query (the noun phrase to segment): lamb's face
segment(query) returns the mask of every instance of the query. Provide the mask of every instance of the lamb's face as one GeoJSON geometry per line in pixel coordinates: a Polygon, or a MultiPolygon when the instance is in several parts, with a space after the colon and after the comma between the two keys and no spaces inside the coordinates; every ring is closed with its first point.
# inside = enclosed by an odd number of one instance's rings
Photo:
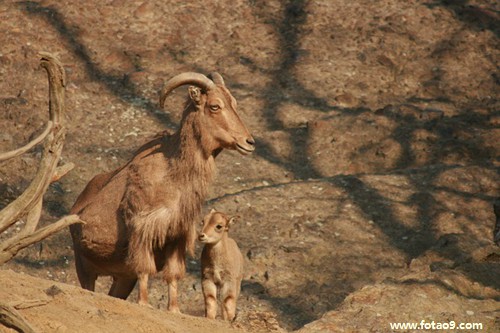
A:
{"type": "Polygon", "coordinates": [[[203,226],[202,230],[199,234],[198,239],[201,243],[210,244],[214,244],[220,241],[225,233],[229,230],[230,221],[225,214],[213,210],[203,218],[203,226]]]}

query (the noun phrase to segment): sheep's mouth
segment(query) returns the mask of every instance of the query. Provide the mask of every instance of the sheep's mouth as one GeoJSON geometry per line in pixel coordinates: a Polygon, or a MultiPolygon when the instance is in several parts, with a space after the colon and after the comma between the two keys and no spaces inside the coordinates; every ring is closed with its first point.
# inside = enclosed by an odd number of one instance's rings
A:
{"type": "Polygon", "coordinates": [[[236,144],[236,149],[240,154],[245,155],[251,154],[255,149],[254,147],[245,147],[239,144],[236,144]]]}

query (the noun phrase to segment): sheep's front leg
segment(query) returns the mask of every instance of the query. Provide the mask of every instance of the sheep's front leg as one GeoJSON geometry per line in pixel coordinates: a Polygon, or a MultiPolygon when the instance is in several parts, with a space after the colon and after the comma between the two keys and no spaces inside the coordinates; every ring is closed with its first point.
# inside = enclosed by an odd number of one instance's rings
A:
{"type": "Polygon", "coordinates": [[[168,283],[168,294],[169,292],[168,310],[169,312],[178,313],[180,313],[180,311],[177,300],[177,280],[174,279],[168,283]]]}
{"type": "Polygon", "coordinates": [[[205,304],[205,316],[210,319],[215,319],[217,312],[217,288],[215,284],[212,280],[208,279],[204,279],[202,282],[202,288],[204,296],[205,304]]]}
{"type": "Polygon", "coordinates": [[[149,275],[146,273],[140,273],[138,276],[139,285],[138,298],[138,303],[141,305],[145,306],[149,306],[148,301],[148,279],[149,275]]]}
{"type": "Polygon", "coordinates": [[[169,298],[168,305],[168,311],[175,313],[180,313],[180,311],[177,300],[178,296],[177,281],[181,279],[184,275],[185,271],[185,242],[180,242],[176,243],[169,244],[165,250],[166,254],[166,261],[163,270],[163,279],[168,285],[169,298]]]}

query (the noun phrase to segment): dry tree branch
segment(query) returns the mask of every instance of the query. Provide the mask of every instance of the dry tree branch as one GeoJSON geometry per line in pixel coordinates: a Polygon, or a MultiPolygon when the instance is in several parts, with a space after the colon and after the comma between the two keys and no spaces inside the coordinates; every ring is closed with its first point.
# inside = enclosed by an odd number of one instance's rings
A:
{"type": "MultiPolygon", "coordinates": [[[[42,210],[43,202],[42,198],[40,198],[37,203],[32,210],[29,211],[26,218],[26,223],[23,230],[20,233],[20,235],[26,235],[31,233],[35,231],[41,216],[42,210]]],[[[1,244],[0,247],[1,249],[1,244]]]]}
{"type": "Polygon", "coordinates": [[[24,229],[18,234],[0,244],[0,264],[4,263],[16,255],[19,250],[29,245],[39,241],[58,231],[68,225],[80,221],[76,216],[69,216],[49,226],[36,231],[41,214],[43,197],[50,183],[57,180],[73,168],[73,164],[69,163],[61,167],[57,167],[62,151],[66,132],[66,128],[63,122],[64,114],[65,73],[59,60],[47,53],[41,53],[41,67],[45,68],[48,74],[49,90],[49,118],[50,130],[46,137],[43,154],[36,174],[29,186],[19,197],[4,208],[0,213],[0,234],[24,216],[27,216],[27,222],[24,229]]]}
{"type": "MultiPolygon", "coordinates": [[[[65,72],[59,60],[47,53],[41,53],[41,66],[47,71],[49,84],[49,119],[46,130],[34,140],[23,147],[7,153],[0,154],[0,161],[18,156],[31,148],[45,139],[43,153],[37,173],[28,187],[23,193],[0,212],[0,234],[11,226],[23,216],[27,216],[27,222],[23,230],[16,235],[0,243],[0,265],[10,260],[23,248],[40,241],[72,224],[81,222],[77,215],[69,215],[56,222],[37,230],[42,210],[43,196],[51,182],[57,181],[75,166],[71,163],[66,164],[61,167],[57,166],[63,147],[66,132],[66,128],[63,123],[64,117],[65,72]]],[[[36,332],[33,328],[14,308],[0,302],[0,323],[21,332],[36,332]]]]}
{"type": "Polygon", "coordinates": [[[30,308],[43,306],[49,304],[51,301],[51,299],[34,299],[30,300],[24,300],[13,302],[12,301],[9,305],[13,307],[13,308],[17,310],[28,309],[30,308]]]}
{"type": "Polygon", "coordinates": [[[37,331],[20,315],[18,311],[11,306],[4,304],[0,304],[0,323],[19,332],[24,333],[36,333],[37,331]]]}
{"type": "Polygon", "coordinates": [[[41,142],[45,139],[52,129],[54,125],[52,121],[48,121],[47,124],[46,128],[40,135],[30,142],[24,146],[15,150],[0,154],[0,161],[2,161],[10,159],[21,155],[28,151],[35,146],[41,142]]]}
{"type": "Polygon", "coordinates": [[[61,115],[64,111],[64,97],[65,75],[61,63],[56,58],[49,54],[43,52],[41,62],[41,66],[45,68],[48,74],[49,88],[49,119],[54,124],[50,132],[44,145],[44,150],[38,171],[31,183],[22,195],[11,203],[0,212],[0,234],[23,216],[33,209],[46,191],[56,168],[62,151],[66,130],[65,126],[60,122],[65,118],[61,115]]]}
{"type": "Polygon", "coordinates": [[[22,249],[30,245],[40,241],[74,223],[83,223],[77,215],[68,215],[61,219],[29,234],[25,235],[21,233],[3,242],[0,246],[0,265],[10,260],[22,249]]]}
{"type": "Polygon", "coordinates": [[[55,182],[59,180],[75,167],[74,163],[70,162],[58,167],[57,167],[54,173],[52,178],[51,183],[55,182]]]}
{"type": "Polygon", "coordinates": [[[66,128],[61,126],[56,125],[48,136],[48,140],[45,144],[43,155],[38,171],[31,183],[28,187],[17,199],[12,202],[0,212],[0,233],[2,232],[24,215],[32,209],[45,193],[52,178],[53,173],[56,168],[62,150],[66,128]]]}

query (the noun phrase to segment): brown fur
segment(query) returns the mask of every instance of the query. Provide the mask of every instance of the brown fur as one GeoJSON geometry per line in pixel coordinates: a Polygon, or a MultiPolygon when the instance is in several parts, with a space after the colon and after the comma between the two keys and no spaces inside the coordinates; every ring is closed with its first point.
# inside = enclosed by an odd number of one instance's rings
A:
{"type": "Polygon", "coordinates": [[[147,276],[161,271],[170,291],[169,310],[178,311],[176,296],[176,281],[184,276],[185,268],[185,255],[187,250],[192,253],[196,236],[194,221],[198,221],[202,206],[215,173],[215,157],[223,148],[236,149],[243,153],[253,151],[253,139],[236,113],[234,99],[224,86],[216,86],[213,90],[204,91],[198,88],[190,88],[191,99],[186,105],[179,130],[173,134],[163,133],[141,147],[128,163],[113,172],[98,175],[92,179],[74,204],[71,213],[80,215],[85,224],[71,227],[77,272],[82,287],[93,291],[96,278],[101,275],[113,275],[114,282],[109,294],[116,297],[127,298],[139,277],[139,303],[147,305],[147,276]],[[211,111],[209,105],[223,104],[218,112],[211,111]]]}
{"type": "Polygon", "coordinates": [[[203,228],[198,238],[201,242],[205,243],[201,256],[202,286],[205,302],[205,315],[207,318],[214,319],[217,312],[217,295],[220,295],[222,306],[222,315],[224,320],[233,320],[236,313],[236,303],[240,293],[244,260],[236,242],[228,236],[229,227],[233,222],[235,218],[229,218],[223,213],[213,210],[204,217],[203,228]]]}

